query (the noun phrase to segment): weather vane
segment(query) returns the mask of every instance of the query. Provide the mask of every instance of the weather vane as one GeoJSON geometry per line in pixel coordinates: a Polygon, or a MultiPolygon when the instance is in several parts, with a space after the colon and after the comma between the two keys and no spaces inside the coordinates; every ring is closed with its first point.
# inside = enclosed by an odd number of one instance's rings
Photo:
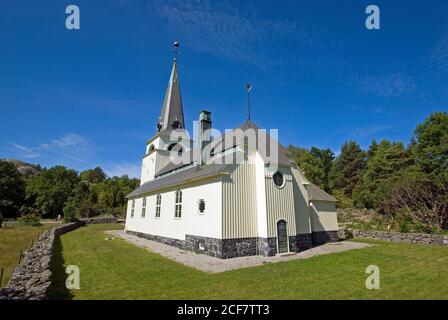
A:
{"type": "Polygon", "coordinates": [[[173,53],[174,57],[174,61],[177,61],[178,57],[180,56],[179,49],[180,44],[179,41],[175,41],[173,45],[173,48],[171,50],[173,53]]]}
{"type": "Polygon", "coordinates": [[[247,83],[246,86],[248,97],[248,121],[251,121],[251,105],[250,96],[250,92],[252,89],[252,87],[251,83],[247,83]]]}

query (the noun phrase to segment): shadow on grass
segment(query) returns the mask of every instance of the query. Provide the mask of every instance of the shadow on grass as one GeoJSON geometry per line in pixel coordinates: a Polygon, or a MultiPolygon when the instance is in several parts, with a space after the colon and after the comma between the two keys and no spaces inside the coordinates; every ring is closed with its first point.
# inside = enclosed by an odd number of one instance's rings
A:
{"type": "Polygon", "coordinates": [[[53,250],[53,255],[51,263],[51,269],[52,273],[51,282],[49,289],[48,295],[51,300],[73,300],[73,294],[67,289],[65,284],[67,276],[64,265],[65,263],[62,252],[62,244],[59,236],[55,238],[53,250]]]}

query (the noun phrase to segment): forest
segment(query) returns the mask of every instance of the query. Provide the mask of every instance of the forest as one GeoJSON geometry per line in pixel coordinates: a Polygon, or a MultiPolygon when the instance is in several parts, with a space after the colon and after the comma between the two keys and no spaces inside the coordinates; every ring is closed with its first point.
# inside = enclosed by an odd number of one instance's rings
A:
{"type": "Polygon", "coordinates": [[[337,198],[339,208],[360,208],[371,209],[379,213],[386,222],[398,225],[400,231],[406,231],[410,228],[414,231],[443,233],[448,227],[448,112],[435,112],[416,127],[412,136],[406,144],[399,141],[372,141],[367,151],[363,150],[356,141],[347,141],[342,146],[340,152],[337,157],[330,149],[321,149],[314,147],[307,149],[290,145],[288,149],[291,156],[299,166],[309,180],[337,198]]]}
{"type": "MultiPolygon", "coordinates": [[[[292,145],[288,147],[289,155],[299,166],[309,181],[317,185],[338,199],[338,205],[340,209],[353,208],[368,209],[377,213],[381,221],[401,231],[411,231],[435,233],[446,233],[448,228],[448,112],[435,112],[417,126],[408,142],[394,141],[372,141],[368,149],[364,151],[356,141],[348,141],[343,144],[337,156],[332,150],[314,147],[307,149],[292,145]]],[[[17,161],[2,160],[0,164],[0,218],[17,218],[27,223],[38,223],[40,218],[54,218],[61,214],[67,222],[82,218],[108,214],[124,216],[126,206],[125,196],[140,184],[138,179],[132,179],[127,176],[117,177],[108,177],[100,167],[80,172],[61,166],[56,166],[48,169],[30,165],[25,169],[19,167],[17,161]]]]}

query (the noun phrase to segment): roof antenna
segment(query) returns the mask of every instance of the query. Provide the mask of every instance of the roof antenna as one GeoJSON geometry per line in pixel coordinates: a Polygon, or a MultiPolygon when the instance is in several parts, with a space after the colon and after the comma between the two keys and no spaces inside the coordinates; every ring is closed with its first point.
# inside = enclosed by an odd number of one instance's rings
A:
{"type": "Polygon", "coordinates": [[[173,45],[173,48],[171,50],[173,53],[175,63],[180,55],[179,50],[180,43],[178,42],[180,41],[175,41],[173,45]]]}
{"type": "Polygon", "coordinates": [[[252,91],[252,87],[251,83],[247,83],[246,86],[248,98],[248,120],[250,123],[251,119],[251,107],[250,94],[251,89],[252,91]]]}

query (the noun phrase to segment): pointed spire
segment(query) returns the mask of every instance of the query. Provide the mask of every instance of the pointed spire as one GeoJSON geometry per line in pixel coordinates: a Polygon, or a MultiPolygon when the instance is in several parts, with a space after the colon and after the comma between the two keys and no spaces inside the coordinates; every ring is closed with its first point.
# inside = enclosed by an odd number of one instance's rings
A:
{"type": "Polygon", "coordinates": [[[175,129],[181,129],[185,128],[180,86],[178,74],[177,60],[175,57],[172,70],[165,97],[160,117],[157,126],[158,132],[175,129]]]}

